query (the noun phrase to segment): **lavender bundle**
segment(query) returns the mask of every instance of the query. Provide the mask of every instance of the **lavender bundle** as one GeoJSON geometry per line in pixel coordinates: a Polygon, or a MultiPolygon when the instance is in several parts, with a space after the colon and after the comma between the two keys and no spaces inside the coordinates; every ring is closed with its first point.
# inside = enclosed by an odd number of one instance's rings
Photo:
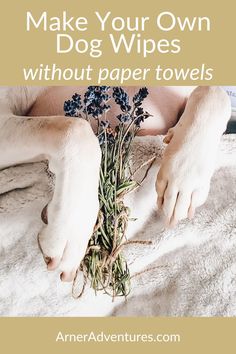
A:
{"type": "Polygon", "coordinates": [[[72,100],[68,100],[64,104],[65,115],[72,117],[83,118],[91,122],[95,120],[97,124],[97,136],[99,140],[102,156],[100,172],[99,191],[99,197],[100,209],[97,224],[88,245],[87,252],[81,264],[81,269],[84,275],[84,285],[89,278],[92,287],[96,291],[102,290],[113,297],[118,296],[127,296],[130,291],[130,275],[127,263],[122,254],[122,248],[126,241],[125,235],[130,212],[128,207],[124,205],[124,196],[128,193],[136,188],[138,184],[133,178],[130,165],[131,161],[131,145],[133,140],[140,128],[140,124],[151,115],[142,108],[142,102],[148,96],[148,91],[146,87],[140,89],[134,96],[131,103],[128,95],[123,88],[119,87],[110,88],[109,86],[89,86],[83,97],[77,93],[72,96],[72,100]],[[111,127],[109,121],[106,120],[106,114],[110,109],[109,101],[113,100],[120,107],[120,112],[117,116],[117,125],[113,130],[111,127]]]}

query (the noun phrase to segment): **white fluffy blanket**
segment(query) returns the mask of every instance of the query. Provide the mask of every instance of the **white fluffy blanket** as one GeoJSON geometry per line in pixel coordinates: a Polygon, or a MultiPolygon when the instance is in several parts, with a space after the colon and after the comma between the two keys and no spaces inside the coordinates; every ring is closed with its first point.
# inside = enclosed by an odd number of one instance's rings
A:
{"type": "MultiPolygon", "coordinates": [[[[236,315],[236,140],[236,136],[223,136],[218,161],[218,168],[213,177],[210,194],[206,203],[198,210],[194,220],[181,222],[174,230],[163,230],[161,219],[154,210],[155,198],[154,181],[160,158],[150,172],[142,188],[128,202],[132,207],[134,217],[139,215],[139,222],[130,226],[135,232],[135,239],[152,240],[152,245],[146,246],[137,245],[127,248],[126,252],[130,265],[131,273],[136,275],[132,278],[132,291],[127,300],[118,299],[114,302],[106,295],[100,294],[96,296],[92,290],[87,288],[82,298],[75,300],[71,297],[71,284],[61,283],[58,272],[48,272],[38,248],[36,236],[42,224],[40,216],[41,211],[51,197],[52,187],[45,162],[18,166],[0,171],[0,315],[5,316],[108,316],[232,316],[236,315]]],[[[147,138],[137,139],[135,151],[137,164],[155,152],[161,155],[162,147],[160,138],[147,138]]]]}

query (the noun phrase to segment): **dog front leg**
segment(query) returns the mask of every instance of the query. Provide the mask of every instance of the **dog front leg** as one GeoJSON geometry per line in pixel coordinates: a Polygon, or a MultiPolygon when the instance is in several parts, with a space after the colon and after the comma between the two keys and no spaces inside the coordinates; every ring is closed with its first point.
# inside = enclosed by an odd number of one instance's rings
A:
{"type": "Polygon", "coordinates": [[[4,167],[40,158],[48,159],[50,169],[56,176],[55,188],[53,197],[47,208],[48,223],[41,231],[39,235],[39,241],[44,254],[49,260],[48,269],[52,270],[59,267],[62,272],[61,279],[65,281],[72,281],[76,271],[85,253],[89,238],[91,237],[98,213],[98,192],[99,170],[101,154],[98,142],[88,122],[81,119],[58,117],[47,117],[37,118],[13,116],[5,120],[0,131],[0,148],[2,152],[0,156],[0,167],[4,167]]]}
{"type": "Polygon", "coordinates": [[[169,144],[166,148],[157,178],[156,188],[158,195],[158,207],[163,209],[167,219],[167,224],[175,225],[178,221],[187,217],[192,218],[196,208],[204,203],[209,192],[210,182],[215,166],[215,162],[221,135],[225,131],[227,123],[230,117],[231,111],[230,101],[226,93],[220,87],[204,87],[203,86],[195,89],[190,96],[183,114],[176,126],[170,130],[165,140],[169,144]]]}

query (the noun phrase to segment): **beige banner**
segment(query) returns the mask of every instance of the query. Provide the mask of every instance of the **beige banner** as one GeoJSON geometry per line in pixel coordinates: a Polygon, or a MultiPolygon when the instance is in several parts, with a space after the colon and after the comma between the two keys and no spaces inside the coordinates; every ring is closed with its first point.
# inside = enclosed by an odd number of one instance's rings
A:
{"type": "Polygon", "coordinates": [[[211,85],[236,85],[235,54],[235,0],[215,1],[179,1],[171,0],[159,1],[153,0],[137,1],[117,0],[119,1],[98,0],[82,1],[78,0],[64,1],[60,0],[56,1],[45,0],[35,1],[26,0],[16,1],[9,0],[2,3],[0,15],[1,51],[0,85],[70,85],[79,84],[165,85],[196,85],[200,84],[211,85]],[[128,42],[132,39],[132,50],[128,54],[122,45],[117,55],[114,50],[122,33],[128,42]],[[102,30],[102,24],[96,10],[103,19],[110,12],[102,30]],[[102,40],[100,48],[93,39],[102,40]],[[27,29],[27,11],[28,15],[28,32],[27,29]],[[98,50],[102,50],[101,56],[98,50]]]}
{"type": "Polygon", "coordinates": [[[60,354],[69,353],[71,354],[83,352],[88,353],[113,353],[113,354],[125,352],[136,353],[160,353],[164,354],[207,353],[221,354],[226,352],[228,354],[235,353],[235,331],[236,319],[230,318],[148,318],[29,318],[2,318],[0,321],[1,337],[1,351],[8,354],[19,353],[31,354],[54,353],[60,354]],[[148,338],[153,338],[157,341],[149,342],[148,338]],[[84,337],[86,341],[83,342],[84,337]]]}

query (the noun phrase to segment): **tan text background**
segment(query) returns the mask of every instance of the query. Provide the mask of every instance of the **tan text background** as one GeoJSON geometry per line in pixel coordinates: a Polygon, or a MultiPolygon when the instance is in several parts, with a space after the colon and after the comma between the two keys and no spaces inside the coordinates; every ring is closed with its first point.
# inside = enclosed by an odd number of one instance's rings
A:
{"type": "MultiPolygon", "coordinates": [[[[43,0],[37,1],[24,0],[18,1],[9,0],[4,2],[1,7],[0,17],[1,49],[0,85],[11,85],[26,84],[21,68],[30,66],[36,67],[42,64],[51,64],[55,63],[62,68],[71,67],[81,68],[90,64],[96,69],[102,66],[112,67],[128,67],[132,68],[139,67],[149,67],[153,69],[159,64],[164,67],[199,67],[202,63],[214,69],[214,78],[210,81],[156,81],[150,78],[144,84],[151,85],[166,85],[205,84],[236,85],[235,42],[235,20],[236,6],[234,0],[216,1],[205,0],[191,1],[180,1],[172,0],[158,1],[154,0],[136,1],[119,0],[115,1],[99,0],[82,1],[78,0],[62,1],[43,0]],[[94,11],[99,10],[102,14],[110,10],[114,16],[148,16],[153,18],[152,25],[149,24],[145,33],[145,38],[180,38],[183,47],[179,54],[154,54],[145,59],[138,55],[121,52],[119,56],[111,52],[109,40],[105,40],[103,57],[94,59],[86,55],[80,55],[73,51],[68,54],[56,54],[56,34],[52,32],[47,32],[36,30],[26,31],[26,10],[31,10],[36,19],[43,11],[47,11],[49,16],[60,16],[63,10],[67,11],[69,15],[77,17],[82,16],[88,17],[89,25],[89,31],[80,33],[75,31],[73,36],[78,39],[80,35],[90,38],[108,36],[99,31],[99,22],[95,21],[94,11]],[[182,32],[178,31],[164,32],[156,31],[154,16],[163,11],[170,11],[177,16],[208,16],[211,20],[211,32],[182,32]]],[[[71,80],[66,82],[50,81],[34,81],[29,84],[41,85],[60,84],[72,85],[79,83],[71,80]]],[[[135,81],[130,81],[125,84],[140,84],[135,81]]],[[[87,84],[87,82],[80,82],[80,84],[87,84]]],[[[111,84],[118,84],[116,81],[111,84]]]]}

